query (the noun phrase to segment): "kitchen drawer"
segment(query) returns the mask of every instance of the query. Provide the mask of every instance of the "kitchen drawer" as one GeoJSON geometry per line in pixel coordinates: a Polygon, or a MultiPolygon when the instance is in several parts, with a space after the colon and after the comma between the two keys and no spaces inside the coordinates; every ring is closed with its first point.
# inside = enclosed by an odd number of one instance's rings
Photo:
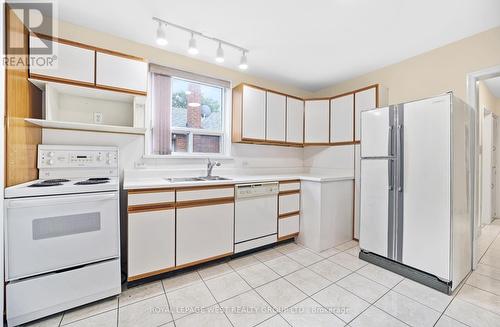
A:
{"type": "Polygon", "coordinates": [[[291,191],[300,190],[300,182],[299,180],[293,181],[281,181],[279,184],[279,191],[282,192],[291,191]]]}
{"type": "Polygon", "coordinates": [[[222,203],[224,204],[206,205],[181,208],[177,208],[176,219],[176,266],[187,266],[211,260],[220,257],[232,254],[234,243],[234,203],[222,203]]]}
{"type": "Polygon", "coordinates": [[[128,218],[128,279],[129,281],[164,272],[175,266],[175,209],[171,209],[129,213],[128,218]]]}
{"type": "Polygon", "coordinates": [[[298,233],[299,231],[299,214],[285,217],[279,219],[278,234],[279,238],[298,233]]]}
{"type": "Polygon", "coordinates": [[[119,294],[121,290],[120,262],[118,258],[98,263],[87,265],[78,269],[72,269],[25,279],[15,282],[7,283],[6,288],[6,308],[8,326],[15,326],[23,324],[29,321],[67,310],[77,306],[119,294]]]}
{"type": "Polygon", "coordinates": [[[164,190],[136,190],[128,192],[128,206],[147,205],[158,204],[175,203],[175,193],[173,189],[166,189],[164,190]]]}
{"type": "Polygon", "coordinates": [[[288,214],[286,213],[296,212],[300,210],[300,194],[298,193],[292,193],[294,194],[279,195],[279,215],[288,214]]]}
{"type": "Polygon", "coordinates": [[[222,186],[203,186],[197,187],[179,188],[176,192],[177,202],[194,201],[201,200],[214,199],[227,198],[234,197],[234,185],[226,185],[222,186]]]}

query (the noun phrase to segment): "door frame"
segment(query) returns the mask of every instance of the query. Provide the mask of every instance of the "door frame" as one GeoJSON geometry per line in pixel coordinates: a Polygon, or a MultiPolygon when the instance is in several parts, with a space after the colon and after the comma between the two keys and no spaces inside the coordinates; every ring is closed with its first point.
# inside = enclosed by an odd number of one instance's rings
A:
{"type": "Polygon", "coordinates": [[[475,126],[475,133],[476,145],[473,151],[474,158],[473,163],[473,167],[474,173],[471,181],[474,186],[473,217],[473,250],[472,263],[473,269],[476,269],[479,259],[479,254],[478,239],[480,235],[481,209],[480,205],[482,200],[482,194],[481,190],[482,186],[482,155],[481,157],[482,140],[483,116],[479,107],[479,92],[477,83],[482,80],[500,76],[500,65],[499,65],[473,72],[467,74],[466,79],[467,103],[473,108],[476,121],[475,126]]]}

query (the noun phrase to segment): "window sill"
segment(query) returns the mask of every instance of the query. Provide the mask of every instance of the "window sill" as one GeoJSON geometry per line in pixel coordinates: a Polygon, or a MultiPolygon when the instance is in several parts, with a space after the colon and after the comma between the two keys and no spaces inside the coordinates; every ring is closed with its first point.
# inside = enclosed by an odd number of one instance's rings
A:
{"type": "Polygon", "coordinates": [[[198,159],[205,160],[208,158],[212,159],[227,160],[234,160],[234,157],[230,156],[231,155],[217,154],[180,154],[162,155],[146,154],[148,155],[143,155],[142,158],[147,159],[198,159]]]}

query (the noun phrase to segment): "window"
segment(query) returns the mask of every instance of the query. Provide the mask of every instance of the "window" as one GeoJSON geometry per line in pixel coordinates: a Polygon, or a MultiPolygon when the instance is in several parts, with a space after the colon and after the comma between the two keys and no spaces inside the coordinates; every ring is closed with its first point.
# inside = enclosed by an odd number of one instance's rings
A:
{"type": "Polygon", "coordinates": [[[151,153],[155,155],[184,154],[225,154],[226,127],[225,118],[225,96],[230,83],[154,65],[151,69],[152,73],[152,136],[151,153]]]}

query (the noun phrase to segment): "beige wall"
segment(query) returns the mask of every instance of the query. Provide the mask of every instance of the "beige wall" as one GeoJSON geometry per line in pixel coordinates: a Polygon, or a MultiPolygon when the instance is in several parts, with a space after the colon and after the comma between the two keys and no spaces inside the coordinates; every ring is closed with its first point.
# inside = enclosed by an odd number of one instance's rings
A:
{"type": "Polygon", "coordinates": [[[487,86],[483,81],[478,82],[479,106],[480,110],[485,108],[490,111],[498,115],[500,115],[500,109],[498,105],[500,103],[500,99],[496,98],[491,92],[487,86]]]}
{"type": "Polygon", "coordinates": [[[245,73],[202,61],[154,47],[121,38],[105,33],[89,29],[59,20],[58,25],[57,33],[59,37],[94,46],[116,51],[141,57],[153,63],[205,75],[212,77],[231,81],[234,86],[240,83],[244,82],[283,92],[289,94],[301,97],[310,97],[312,93],[287,84],[259,78],[245,73]]]}
{"type": "MultiPolygon", "coordinates": [[[[376,83],[380,83],[389,90],[389,104],[393,104],[439,94],[449,91],[454,91],[457,96],[466,100],[466,77],[467,73],[498,65],[500,65],[500,26],[472,36],[389,66],[337,84],[314,93],[315,96],[331,96],[376,83]]],[[[383,49],[375,49],[374,51],[383,51],[383,49]]]]}

